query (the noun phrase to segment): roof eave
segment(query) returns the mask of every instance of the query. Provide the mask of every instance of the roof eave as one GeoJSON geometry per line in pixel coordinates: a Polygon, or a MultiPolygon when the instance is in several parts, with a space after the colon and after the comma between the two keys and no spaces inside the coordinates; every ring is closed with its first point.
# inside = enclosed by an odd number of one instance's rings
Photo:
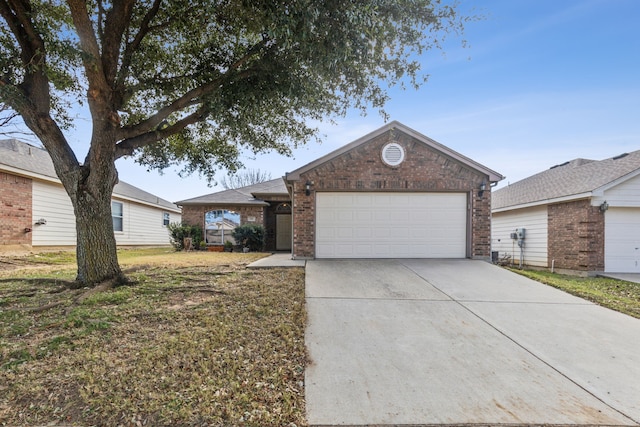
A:
{"type": "Polygon", "coordinates": [[[7,172],[11,174],[31,178],[33,178],[53,183],[61,184],[60,180],[56,177],[51,177],[51,176],[38,173],[4,164],[0,164],[0,171],[7,172]]]}
{"type": "Polygon", "coordinates": [[[507,206],[499,208],[492,208],[492,213],[496,213],[508,211],[552,204],[565,202],[583,199],[587,199],[593,197],[593,193],[591,191],[587,192],[554,198],[535,201],[519,204],[507,206]]]}
{"type": "Polygon", "coordinates": [[[213,201],[179,201],[174,203],[179,206],[199,205],[216,206],[222,207],[231,206],[269,206],[269,203],[264,201],[246,202],[235,202],[213,201]]]}
{"type": "Polygon", "coordinates": [[[639,168],[614,180],[595,189],[593,191],[594,196],[603,196],[605,191],[606,191],[628,180],[640,175],[640,168],[639,168]]]}

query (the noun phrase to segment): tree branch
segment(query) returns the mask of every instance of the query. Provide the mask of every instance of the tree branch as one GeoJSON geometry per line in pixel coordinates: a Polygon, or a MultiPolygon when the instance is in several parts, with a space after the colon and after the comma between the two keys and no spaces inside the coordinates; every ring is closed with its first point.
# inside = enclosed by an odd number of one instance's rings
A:
{"type": "Polygon", "coordinates": [[[136,35],[131,43],[127,44],[125,48],[119,73],[116,82],[116,88],[119,92],[123,91],[124,83],[129,72],[133,57],[133,53],[138,49],[143,39],[149,32],[151,28],[149,25],[158,12],[162,0],[155,0],[150,10],[145,15],[140,25],[140,30],[136,35]]]}
{"type": "Polygon", "coordinates": [[[120,51],[122,44],[123,35],[130,21],[133,8],[133,0],[114,0],[112,4],[111,10],[107,13],[103,38],[102,41],[102,62],[106,80],[113,89],[115,82],[120,51]]]}
{"type": "Polygon", "coordinates": [[[100,48],[94,32],[92,23],[88,14],[86,3],[82,0],[67,0],[76,31],[79,37],[81,47],[85,53],[83,60],[89,83],[101,81],[104,85],[104,76],[101,64],[99,60],[100,56],[100,48]]]}
{"type": "Polygon", "coordinates": [[[257,68],[249,69],[239,72],[236,71],[247,63],[254,55],[267,45],[268,39],[264,39],[248,49],[244,55],[229,66],[225,76],[214,80],[209,83],[195,88],[189,91],[175,100],[167,106],[160,109],[156,114],[145,120],[135,125],[128,127],[123,127],[118,134],[118,140],[130,139],[146,133],[154,129],[164,120],[168,118],[171,114],[182,110],[188,107],[201,103],[203,98],[210,95],[216,91],[225,80],[236,80],[246,78],[259,71],[257,68]]]}
{"type": "Polygon", "coordinates": [[[164,139],[181,131],[190,125],[201,121],[207,116],[206,108],[202,107],[195,112],[187,116],[166,128],[149,132],[120,142],[116,146],[116,159],[126,156],[132,155],[136,150],[164,139]]]}
{"type": "MultiPolygon", "coordinates": [[[[31,21],[31,8],[28,1],[13,1],[9,2],[2,0],[0,4],[0,13],[8,24],[21,49],[21,59],[25,71],[24,80],[20,86],[35,108],[42,114],[49,114],[50,108],[50,96],[47,77],[45,73],[45,63],[46,63],[44,42],[31,21]]],[[[11,105],[16,111],[21,112],[20,105],[11,105]]]]}

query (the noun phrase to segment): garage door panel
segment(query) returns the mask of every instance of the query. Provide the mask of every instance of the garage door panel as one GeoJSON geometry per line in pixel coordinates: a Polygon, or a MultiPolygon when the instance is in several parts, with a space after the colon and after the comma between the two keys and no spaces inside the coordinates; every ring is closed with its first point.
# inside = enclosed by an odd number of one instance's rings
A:
{"type": "Polygon", "coordinates": [[[610,208],[605,215],[605,271],[613,273],[640,273],[640,209],[636,208],[610,208]]]}
{"type": "Polygon", "coordinates": [[[467,220],[466,193],[317,193],[316,236],[316,257],[321,258],[390,258],[394,257],[413,258],[433,257],[444,258],[464,258],[466,253],[467,220]],[[325,231],[330,229],[335,231],[331,233],[325,231]]]}

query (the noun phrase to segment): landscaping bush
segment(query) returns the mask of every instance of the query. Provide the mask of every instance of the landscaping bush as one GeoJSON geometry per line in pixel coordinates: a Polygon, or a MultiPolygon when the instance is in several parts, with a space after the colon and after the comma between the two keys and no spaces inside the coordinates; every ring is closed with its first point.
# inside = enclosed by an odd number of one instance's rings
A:
{"type": "Polygon", "coordinates": [[[202,230],[199,226],[194,226],[182,223],[170,223],[168,226],[170,237],[170,244],[178,251],[184,250],[184,238],[192,238],[192,249],[196,250],[200,248],[203,240],[202,235],[202,230]]]}
{"type": "Polygon", "coordinates": [[[252,251],[262,251],[265,244],[265,231],[263,226],[255,224],[246,224],[237,227],[233,230],[232,235],[236,243],[237,244],[243,247],[248,247],[252,251]]]}

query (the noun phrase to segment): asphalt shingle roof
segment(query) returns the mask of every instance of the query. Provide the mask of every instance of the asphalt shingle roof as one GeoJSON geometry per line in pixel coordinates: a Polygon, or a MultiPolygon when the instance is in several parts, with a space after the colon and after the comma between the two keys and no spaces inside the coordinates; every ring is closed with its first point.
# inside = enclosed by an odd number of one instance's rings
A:
{"type": "Polygon", "coordinates": [[[579,158],[556,166],[495,191],[492,195],[492,209],[499,209],[582,194],[591,192],[620,178],[632,173],[640,168],[640,150],[598,161],[579,158]]]}
{"type": "Polygon", "coordinates": [[[274,195],[289,195],[286,186],[282,178],[279,178],[236,189],[230,189],[201,196],[176,202],[179,205],[204,204],[224,204],[247,205],[267,205],[269,204],[253,196],[255,195],[265,194],[274,195]]]}
{"type": "MultiPolygon", "coordinates": [[[[47,151],[42,148],[14,139],[5,139],[0,141],[0,163],[7,166],[27,172],[38,174],[58,180],[52,161],[47,151]]],[[[176,210],[180,209],[176,205],[155,195],[149,193],[121,180],[114,188],[113,195],[120,196],[176,210]]]]}

